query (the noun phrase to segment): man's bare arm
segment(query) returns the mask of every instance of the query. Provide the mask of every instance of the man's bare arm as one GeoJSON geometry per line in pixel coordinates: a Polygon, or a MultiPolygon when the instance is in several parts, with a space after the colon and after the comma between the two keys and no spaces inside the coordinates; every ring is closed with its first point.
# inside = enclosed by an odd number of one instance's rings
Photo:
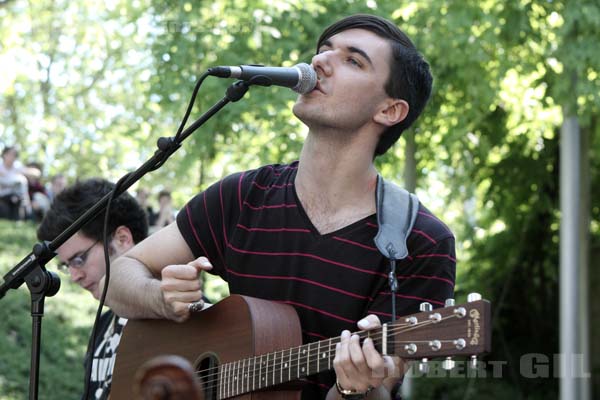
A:
{"type": "MultiPolygon", "coordinates": [[[[115,260],[111,266],[111,275],[105,303],[118,315],[128,318],[163,318],[181,320],[174,312],[171,305],[166,302],[161,287],[161,273],[165,267],[176,268],[194,261],[193,255],[178,229],[176,221],[146,239],[115,260]]],[[[190,283],[183,291],[190,289],[190,283]]],[[[199,292],[199,282],[196,278],[197,286],[199,292]]],[[[177,291],[177,287],[169,289],[177,291]]],[[[104,278],[100,284],[104,285],[104,278]]]]}

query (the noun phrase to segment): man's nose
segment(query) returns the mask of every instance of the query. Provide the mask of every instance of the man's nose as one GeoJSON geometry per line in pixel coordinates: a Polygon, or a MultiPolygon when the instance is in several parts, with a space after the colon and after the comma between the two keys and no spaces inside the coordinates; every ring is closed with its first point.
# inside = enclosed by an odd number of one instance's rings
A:
{"type": "Polygon", "coordinates": [[[70,275],[72,281],[76,283],[80,281],[85,277],[85,273],[82,268],[77,268],[69,267],[69,271],[70,275]]]}
{"type": "Polygon", "coordinates": [[[333,50],[328,50],[319,53],[313,56],[312,61],[312,66],[317,72],[319,76],[330,76],[333,72],[332,64],[333,50]]]}

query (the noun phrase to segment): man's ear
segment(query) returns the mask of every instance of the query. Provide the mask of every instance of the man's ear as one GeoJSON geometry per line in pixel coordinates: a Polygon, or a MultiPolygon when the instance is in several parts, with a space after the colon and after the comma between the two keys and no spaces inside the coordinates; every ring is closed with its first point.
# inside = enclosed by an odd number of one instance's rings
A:
{"type": "Polygon", "coordinates": [[[405,119],[408,114],[409,110],[409,104],[405,100],[399,99],[388,98],[383,104],[380,110],[375,114],[374,121],[387,127],[395,125],[399,123],[405,119]]]}
{"type": "Polygon", "coordinates": [[[121,225],[115,231],[113,238],[113,243],[117,248],[117,249],[122,251],[122,252],[127,250],[135,245],[132,234],[130,230],[127,226],[121,225]]]}

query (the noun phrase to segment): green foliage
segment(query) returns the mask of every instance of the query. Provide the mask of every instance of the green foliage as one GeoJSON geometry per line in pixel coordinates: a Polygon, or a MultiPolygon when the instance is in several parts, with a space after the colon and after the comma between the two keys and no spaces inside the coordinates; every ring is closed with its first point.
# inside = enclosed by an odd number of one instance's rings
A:
{"type": "MultiPolygon", "coordinates": [[[[39,392],[42,399],[56,399],[79,398],[83,387],[83,358],[97,303],[89,296],[62,276],[61,289],[57,295],[46,299],[45,313],[42,323],[42,331],[39,392]]],[[[0,321],[0,399],[26,399],[29,387],[31,336],[31,310],[29,293],[25,285],[18,289],[9,291],[2,300],[0,311],[0,321]]],[[[3,276],[24,257],[31,252],[31,248],[36,242],[34,225],[29,223],[18,223],[0,220],[0,272],[3,276]]]]}
{"type": "MultiPolygon", "coordinates": [[[[61,289],[56,296],[47,298],[45,302],[45,313],[42,323],[42,332],[39,387],[40,399],[72,399],[79,398],[83,389],[83,381],[84,375],[83,362],[85,351],[97,309],[98,304],[88,293],[69,281],[67,275],[61,275],[61,289]]],[[[31,300],[25,284],[19,290],[10,290],[0,302],[0,392],[0,400],[26,399],[29,387],[31,336],[31,300]]],[[[35,224],[0,220],[0,275],[3,276],[23,258],[31,252],[31,248],[37,241],[35,237],[35,224]]],[[[227,294],[227,289],[220,280],[207,275],[206,294],[211,300],[218,301],[227,294]]],[[[48,270],[56,270],[49,266],[48,270]]]]}

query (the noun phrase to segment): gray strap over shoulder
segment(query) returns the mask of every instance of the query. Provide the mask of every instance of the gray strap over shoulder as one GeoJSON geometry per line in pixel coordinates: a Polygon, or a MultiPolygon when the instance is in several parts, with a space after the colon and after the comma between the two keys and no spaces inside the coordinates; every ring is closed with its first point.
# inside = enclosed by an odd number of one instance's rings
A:
{"type": "Polygon", "coordinates": [[[419,201],[416,195],[410,193],[392,182],[385,181],[381,176],[378,176],[376,195],[376,210],[379,230],[374,240],[377,247],[382,254],[389,259],[399,260],[408,256],[407,239],[412,229],[417,216],[419,205],[419,201]]]}

